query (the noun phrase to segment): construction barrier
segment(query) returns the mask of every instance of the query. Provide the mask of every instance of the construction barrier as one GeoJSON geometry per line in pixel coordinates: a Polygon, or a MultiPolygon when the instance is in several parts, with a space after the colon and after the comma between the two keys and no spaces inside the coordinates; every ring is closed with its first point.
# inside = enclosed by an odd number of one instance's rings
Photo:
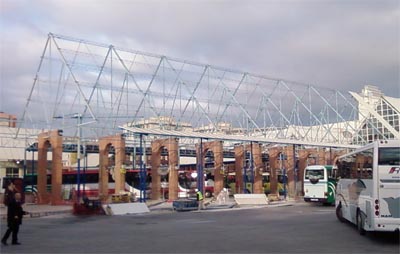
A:
{"type": "Polygon", "coordinates": [[[268,200],[266,195],[264,194],[235,194],[234,196],[235,200],[238,205],[268,205],[268,200]]]}

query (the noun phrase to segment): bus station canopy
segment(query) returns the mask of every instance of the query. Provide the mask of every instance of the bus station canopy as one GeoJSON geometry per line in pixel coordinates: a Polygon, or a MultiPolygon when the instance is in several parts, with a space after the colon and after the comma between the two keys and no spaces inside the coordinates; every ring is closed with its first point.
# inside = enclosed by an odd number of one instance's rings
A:
{"type": "Polygon", "coordinates": [[[211,140],[231,141],[242,142],[254,142],[276,144],[299,145],[321,147],[349,148],[354,149],[360,147],[359,145],[341,144],[314,142],[303,141],[292,139],[285,139],[267,138],[259,135],[255,135],[251,136],[219,134],[188,131],[165,130],[157,129],[148,129],[133,127],[119,126],[119,128],[129,133],[147,135],[164,136],[182,138],[204,139],[211,140]]]}

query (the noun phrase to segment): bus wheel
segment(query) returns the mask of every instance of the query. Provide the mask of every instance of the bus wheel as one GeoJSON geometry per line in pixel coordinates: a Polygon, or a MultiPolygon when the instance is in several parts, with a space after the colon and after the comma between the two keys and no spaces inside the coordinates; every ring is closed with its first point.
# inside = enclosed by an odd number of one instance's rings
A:
{"type": "Polygon", "coordinates": [[[206,191],[205,193],[205,197],[208,198],[209,198],[213,195],[212,194],[210,191],[206,191]]]}
{"type": "Polygon", "coordinates": [[[357,215],[357,227],[360,235],[365,235],[366,233],[365,229],[364,228],[364,220],[362,214],[361,216],[361,212],[358,212],[357,215]]]}
{"type": "Polygon", "coordinates": [[[341,222],[345,222],[345,219],[343,217],[343,213],[341,208],[342,208],[341,202],[336,208],[336,215],[339,221],[341,222]]]}

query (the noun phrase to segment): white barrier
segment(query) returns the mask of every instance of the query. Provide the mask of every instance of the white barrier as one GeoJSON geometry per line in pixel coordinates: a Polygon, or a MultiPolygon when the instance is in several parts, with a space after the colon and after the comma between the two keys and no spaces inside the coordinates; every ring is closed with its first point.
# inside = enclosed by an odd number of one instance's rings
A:
{"type": "Polygon", "coordinates": [[[234,194],[234,196],[235,200],[238,205],[268,205],[268,200],[266,195],[264,194],[234,194]]]}
{"type": "Polygon", "coordinates": [[[216,199],[217,199],[218,204],[225,204],[229,198],[229,194],[227,189],[226,188],[222,188],[224,189],[218,194],[216,199]]]}
{"type": "Polygon", "coordinates": [[[145,203],[121,203],[119,204],[113,204],[103,205],[103,209],[107,215],[122,215],[131,214],[146,213],[150,212],[150,211],[145,203]]]}

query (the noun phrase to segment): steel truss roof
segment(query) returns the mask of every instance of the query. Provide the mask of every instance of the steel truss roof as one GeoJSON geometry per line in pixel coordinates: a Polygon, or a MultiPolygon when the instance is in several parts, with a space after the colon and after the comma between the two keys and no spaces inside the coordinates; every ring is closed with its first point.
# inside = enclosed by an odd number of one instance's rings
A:
{"type": "Polygon", "coordinates": [[[358,148],[360,145],[348,145],[350,144],[343,145],[331,143],[325,143],[309,142],[294,140],[281,139],[267,138],[260,136],[240,136],[220,134],[205,133],[191,132],[175,131],[165,130],[156,130],[146,129],[131,127],[124,127],[120,126],[126,133],[135,135],[139,134],[159,136],[176,137],[180,137],[198,139],[212,140],[231,141],[249,143],[254,142],[258,143],[275,144],[300,145],[318,147],[324,147],[347,148],[358,148]]]}
{"type": "MultiPolygon", "coordinates": [[[[339,147],[351,147],[354,139],[366,143],[364,137],[357,137],[359,128],[357,103],[348,92],[324,88],[276,78],[158,55],[49,33],[23,114],[21,127],[37,129],[63,129],[65,136],[76,136],[78,121],[72,117],[79,113],[83,121],[79,126],[83,129],[83,139],[91,140],[121,132],[118,126],[122,126],[127,130],[136,130],[146,118],[165,119],[159,122],[158,129],[175,131],[187,138],[187,127],[198,131],[188,135],[192,138],[209,136],[201,132],[213,133],[212,138],[246,141],[260,141],[272,143],[299,144],[339,147]],[[241,138],[231,133],[240,134],[241,138]],[[225,133],[220,135],[214,133],[225,133]]],[[[152,132],[141,128],[140,133],[152,132]]]]}

